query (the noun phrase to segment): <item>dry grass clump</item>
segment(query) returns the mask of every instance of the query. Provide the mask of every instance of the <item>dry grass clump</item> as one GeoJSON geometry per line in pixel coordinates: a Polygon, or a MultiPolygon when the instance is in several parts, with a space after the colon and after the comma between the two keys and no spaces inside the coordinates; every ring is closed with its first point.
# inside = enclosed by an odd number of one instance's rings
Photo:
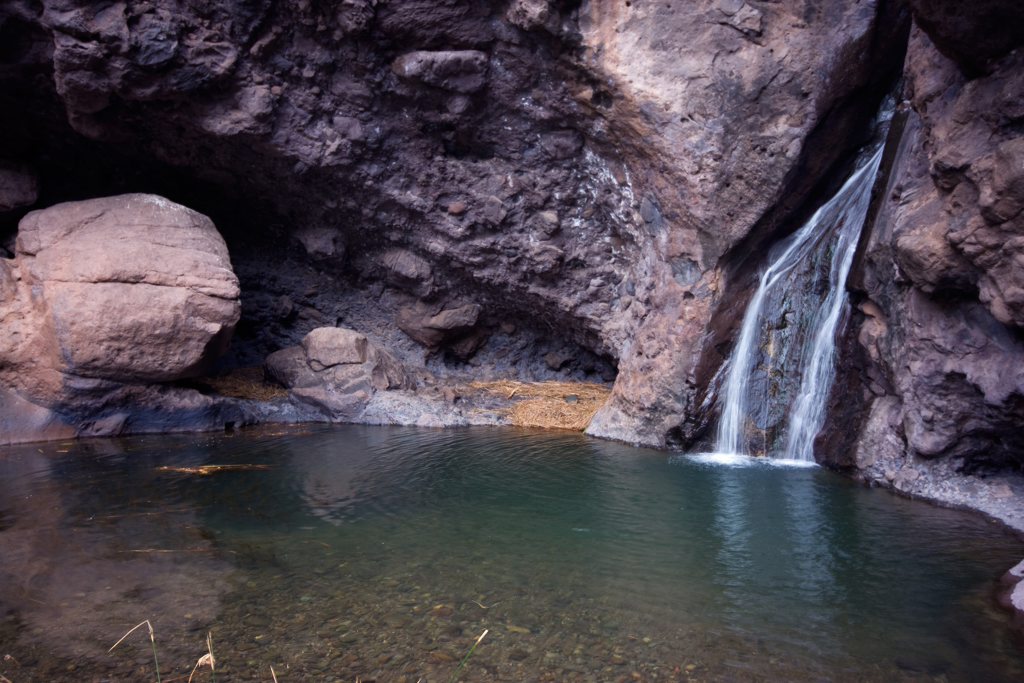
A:
{"type": "Polygon", "coordinates": [[[468,386],[473,390],[486,392],[511,401],[511,405],[506,409],[513,425],[519,426],[582,431],[586,429],[594,415],[610,395],[610,389],[602,384],[563,382],[538,382],[528,383],[510,380],[501,380],[486,382],[473,382],[468,386]]]}
{"type": "Polygon", "coordinates": [[[219,395],[235,398],[263,401],[267,401],[287,396],[289,391],[281,386],[268,381],[264,377],[263,369],[259,367],[238,368],[225,375],[204,378],[200,381],[219,395]]]}

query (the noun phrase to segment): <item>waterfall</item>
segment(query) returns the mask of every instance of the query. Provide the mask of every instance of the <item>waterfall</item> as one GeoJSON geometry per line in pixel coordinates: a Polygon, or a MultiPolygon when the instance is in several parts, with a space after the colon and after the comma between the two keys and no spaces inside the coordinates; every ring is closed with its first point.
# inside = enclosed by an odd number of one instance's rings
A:
{"type": "Polygon", "coordinates": [[[834,375],[836,336],[847,302],[845,286],[865,219],[882,154],[881,146],[857,169],[833,197],[798,230],[774,248],[744,316],[738,340],[728,362],[722,390],[723,406],[717,433],[717,453],[738,454],[753,452],[751,435],[761,435],[762,453],[781,458],[813,462],[813,441],[823,424],[825,408],[834,375]]]}

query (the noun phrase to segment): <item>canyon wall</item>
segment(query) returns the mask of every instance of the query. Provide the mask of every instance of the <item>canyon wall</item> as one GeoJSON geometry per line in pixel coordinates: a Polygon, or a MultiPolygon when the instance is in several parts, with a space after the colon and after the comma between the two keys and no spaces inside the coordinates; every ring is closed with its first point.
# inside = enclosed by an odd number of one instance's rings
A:
{"type": "MultiPolygon", "coordinates": [[[[699,447],[715,412],[715,383],[768,245],[789,232],[837,185],[869,134],[878,105],[902,75],[908,119],[854,277],[858,306],[843,347],[843,375],[833,398],[838,427],[822,437],[822,452],[835,466],[868,468],[907,458],[953,456],[1005,467],[1019,465],[1023,447],[1011,428],[1021,422],[1020,334],[1024,264],[1020,257],[1021,70],[1015,5],[992,0],[967,15],[952,3],[822,0],[664,2],[404,0],[258,0],[254,2],[11,0],[0,9],[0,241],[16,265],[15,232],[27,209],[128,191],[156,193],[209,215],[223,236],[240,286],[241,317],[221,367],[260,365],[270,353],[297,345],[314,328],[341,324],[393,355],[422,386],[463,378],[568,378],[615,382],[612,397],[590,425],[591,434],[658,446],[699,447]]],[[[5,398],[49,410],[69,434],[154,429],[155,422],[106,419],[126,411],[119,397],[189,389],[166,384],[181,379],[105,372],[106,393],[85,403],[59,391],[42,398],[25,389],[26,364],[2,357],[5,398]]],[[[261,418],[235,406],[209,408],[203,426],[261,418]]],[[[2,325],[12,325],[14,300],[3,292],[2,325]]]]}
{"type": "Polygon", "coordinates": [[[851,326],[866,357],[858,360],[864,377],[865,423],[854,448],[840,448],[835,461],[912,491],[933,462],[946,459],[959,471],[1019,470],[1024,461],[1024,337],[1024,132],[1024,55],[1010,47],[1019,45],[1024,10],[1015,9],[1016,40],[1004,40],[1001,33],[986,34],[992,17],[965,17],[955,11],[956,25],[933,5],[922,16],[921,25],[932,29],[934,37],[917,28],[912,31],[905,71],[906,125],[893,152],[892,171],[865,243],[860,273],[850,284],[859,296],[859,309],[851,326]],[[970,35],[979,48],[964,54],[970,35]]]}

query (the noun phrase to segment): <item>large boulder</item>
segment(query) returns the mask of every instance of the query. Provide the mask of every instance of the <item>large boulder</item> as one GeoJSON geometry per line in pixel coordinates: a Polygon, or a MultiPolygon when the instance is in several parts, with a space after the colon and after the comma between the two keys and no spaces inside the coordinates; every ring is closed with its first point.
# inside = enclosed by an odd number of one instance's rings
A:
{"type": "Polygon", "coordinates": [[[487,332],[478,325],[482,307],[478,304],[430,304],[419,300],[415,304],[403,307],[399,312],[395,324],[411,338],[433,353],[444,347],[460,358],[467,359],[473,355],[487,339],[487,332]]]}
{"type": "MultiPolygon", "coordinates": [[[[110,395],[126,386],[171,381],[201,375],[226,348],[240,314],[239,289],[224,242],[209,218],[156,195],[131,194],[58,205],[28,214],[19,225],[15,259],[0,262],[0,321],[6,333],[0,339],[0,383],[34,404],[58,411],[74,420],[107,403],[110,395]]],[[[136,406],[141,411],[157,406],[136,406]]]]}
{"type": "Polygon", "coordinates": [[[323,411],[331,420],[352,421],[358,418],[374,395],[379,391],[413,388],[414,382],[404,368],[392,355],[372,344],[364,335],[349,329],[333,327],[321,327],[313,330],[303,338],[301,345],[285,348],[268,356],[265,363],[266,374],[272,379],[289,388],[293,397],[323,411]]]}

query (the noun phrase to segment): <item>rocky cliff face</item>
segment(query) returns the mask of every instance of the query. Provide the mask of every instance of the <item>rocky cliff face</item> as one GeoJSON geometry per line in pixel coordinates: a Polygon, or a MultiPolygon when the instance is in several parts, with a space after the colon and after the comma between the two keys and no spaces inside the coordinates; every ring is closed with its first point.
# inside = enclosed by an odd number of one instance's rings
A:
{"type": "Polygon", "coordinates": [[[592,427],[599,434],[657,444],[693,409],[702,337],[723,291],[722,258],[769,240],[806,201],[821,174],[850,150],[901,54],[901,13],[887,4],[703,2],[676,7],[518,0],[504,4],[460,1],[315,3],[292,1],[227,4],[96,2],[9,2],[3,10],[5,119],[11,160],[40,175],[42,197],[153,185],[214,215],[229,244],[242,284],[243,316],[233,353],[247,363],[295,342],[313,327],[342,320],[411,358],[433,320],[447,311],[478,310],[474,319],[425,342],[434,355],[473,360],[486,371],[554,373],[537,360],[547,352],[573,359],[548,366],[610,380],[619,367],[615,398],[592,427]],[[124,171],[129,163],[142,170],[135,178],[124,171]]]}
{"type": "MultiPolygon", "coordinates": [[[[1020,245],[1022,75],[1016,5],[994,0],[967,14],[956,3],[702,0],[688,3],[408,0],[193,2],[13,0],[0,9],[0,226],[10,237],[26,208],[132,190],[158,192],[211,215],[224,237],[241,286],[241,318],[225,364],[254,365],[324,325],[353,328],[421,379],[507,375],[615,380],[613,396],[589,428],[597,435],[662,446],[699,444],[714,410],[714,384],[767,246],[793,228],[836,183],[867,134],[879,102],[903,71],[911,12],[916,22],[904,71],[910,116],[858,268],[859,307],[843,365],[855,368],[833,396],[843,429],[822,441],[832,463],[870,467],[869,459],[949,456],[1002,466],[1020,463],[1021,380],[1016,373],[1024,302],[1020,245]]],[[[37,401],[9,376],[3,382],[21,400],[37,401]]]]}
{"type": "MultiPolygon", "coordinates": [[[[908,490],[936,458],[950,459],[965,470],[1019,469],[1024,462],[1024,443],[1019,429],[1024,420],[1024,341],[1021,336],[1024,273],[1022,255],[1024,196],[1024,141],[1020,126],[1024,112],[1024,62],[1018,51],[995,54],[978,53],[955,61],[943,55],[927,33],[914,29],[907,60],[908,123],[895,155],[892,175],[865,251],[862,278],[853,284],[863,292],[858,338],[867,353],[869,415],[852,464],[908,490]]],[[[935,39],[941,42],[954,27],[944,26],[935,39]]]]}

